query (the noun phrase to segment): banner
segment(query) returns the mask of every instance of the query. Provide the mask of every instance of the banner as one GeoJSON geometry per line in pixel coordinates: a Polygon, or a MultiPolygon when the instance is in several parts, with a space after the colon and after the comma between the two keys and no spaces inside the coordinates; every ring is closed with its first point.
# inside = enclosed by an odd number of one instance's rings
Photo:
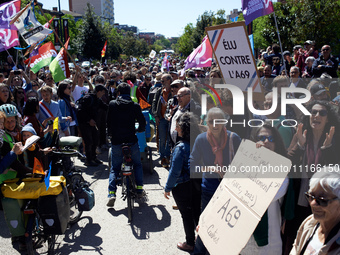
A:
{"type": "Polygon", "coordinates": [[[260,84],[260,80],[257,74],[257,69],[248,36],[247,37],[246,27],[244,22],[237,22],[235,23],[225,24],[206,28],[206,32],[210,41],[215,57],[217,63],[223,76],[225,83],[221,85],[216,85],[215,88],[225,88],[225,84],[233,84],[234,85],[240,88],[240,91],[247,92],[250,87],[253,93],[253,98],[256,100],[263,100],[264,96],[262,91],[262,87],[260,84]]]}
{"type": "Polygon", "coordinates": [[[32,72],[36,73],[42,68],[49,65],[58,54],[52,42],[48,42],[40,47],[36,50],[33,50],[30,56],[31,57],[30,62],[28,62],[32,72]]]}
{"type": "Polygon", "coordinates": [[[189,55],[185,61],[185,65],[184,70],[195,67],[209,67],[211,66],[212,58],[212,49],[207,36],[205,36],[201,44],[189,55]]]}
{"type": "Polygon", "coordinates": [[[155,58],[156,54],[156,51],[154,50],[152,50],[149,55],[149,58],[155,58]]]}
{"type": "Polygon", "coordinates": [[[280,189],[279,197],[284,195],[288,186],[288,182],[285,178],[290,170],[291,164],[290,160],[264,147],[256,148],[256,144],[249,140],[243,140],[238,149],[233,160],[221,182],[207,206],[200,216],[199,229],[198,233],[210,254],[222,254],[235,255],[239,255],[241,251],[248,241],[262,217],[280,189]],[[270,166],[275,167],[281,167],[285,170],[273,173],[265,172],[270,166]],[[253,171],[250,171],[251,168],[257,168],[253,171]]]}
{"type": "Polygon", "coordinates": [[[267,15],[273,12],[274,8],[271,0],[242,0],[242,6],[243,14],[246,24],[247,25],[253,21],[255,19],[259,17],[267,15]]]}
{"type": "Polygon", "coordinates": [[[39,23],[35,16],[34,12],[34,8],[28,7],[18,18],[14,23],[14,24],[25,41],[28,45],[32,45],[42,40],[48,35],[53,32],[52,31],[52,30],[46,28],[39,23]]]}
{"type": "Polygon", "coordinates": [[[0,5],[0,52],[19,45],[19,40],[17,32],[17,28],[13,25],[9,25],[12,19],[20,10],[20,0],[16,0],[8,3],[3,3],[5,4],[0,5]]]}
{"type": "Polygon", "coordinates": [[[69,38],[69,24],[68,19],[64,18],[62,19],[63,29],[63,37],[66,41],[66,38],[69,38]]]}
{"type": "Polygon", "coordinates": [[[107,46],[107,39],[106,41],[103,48],[101,52],[101,56],[102,58],[105,57],[106,50],[107,46]]]}
{"type": "MultiPolygon", "coordinates": [[[[59,19],[54,19],[53,21],[53,25],[55,33],[57,34],[60,39],[61,39],[61,33],[59,25],[59,19]]],[[[55,46],[60,46],[60,43],[55,34],[54,33],[54,38],[55,46]]]]}
{"type": "Polygon", "coordinates": [[[164,59],[163,59],[161,68],[164,70],[164,69],[168,69],[166,70],[169,71],[170,64],[167,57],[167,53],[165,53],[164,59]]]}
{"type": "Polygon", "coordinates": [[[69,41],[69,39],[68,39],[64,46],[66,47],[64,48],[62,48],[55,59],[50,63],[49,68],[50,70],[54,81],[57,82],[61,81],[69,77],[70,77],[70,71],[68,66],[68,62],[67,55],[65,48],[67,49],[69,41]]]}

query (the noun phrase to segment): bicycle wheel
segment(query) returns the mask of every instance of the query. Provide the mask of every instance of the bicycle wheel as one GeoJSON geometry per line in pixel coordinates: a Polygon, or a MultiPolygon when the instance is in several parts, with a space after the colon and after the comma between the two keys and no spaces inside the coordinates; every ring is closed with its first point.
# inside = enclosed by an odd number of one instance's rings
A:
{"type": "Polygon", "coordinates": [[[50,237],[49,235],[47,239],[48,245],[48,250],[47,254],[50,255],[54,255],[54,248],[56,240],[56,236],[54,235],[50,235],[50,237]]]}
{"type": "Polygon", "coordinates": [[[69,223],[72,224],[76,223],[80,218],[83,212],[84,211],[79,210],[79,209],[75,196],[74,192],[80,187],[82,182],[84,182],[84,178],[79,174],[73,174],[72,176],[67,179],[69,179],[69,183],[67,184],[67,188],[69,196],[70,208],[70,218],[69,223]]]}
{"type": "Polygon", "coordinates": [[[33,240],[33,238],[32,238],[35,226],[34,227],[35,221],[35,217],[32,215],[30,215],[27,222],[25,237],[26,250],[28,255],[34,255],[33,240]]]}
{"type": "Polygon", "coordinates": [[[126,182],[126,195],[127,201],[128,217],[128,222],[130,223],[132,220],[132,214],[133,202],[133,198],[131,190],[131,181],[130,177],[126,177],[128,178],[125,178],[126,182]]]}

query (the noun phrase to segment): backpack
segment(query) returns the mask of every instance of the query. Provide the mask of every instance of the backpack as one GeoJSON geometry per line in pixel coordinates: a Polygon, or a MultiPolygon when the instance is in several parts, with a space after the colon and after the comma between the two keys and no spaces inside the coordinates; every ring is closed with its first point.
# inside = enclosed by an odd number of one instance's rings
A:
{"type": "Polygon", "coordinates": [[[85,95],[80,98],[75,102],[76,106],[76,110],[77,114],[83,110],[84,108],[84,105],[86,105],[87,99],[90,98],[91,102],[89,106],[85,107],[86,108],[87,108],[91,107],[93,103],[93,99],[91,95],[89,94],[87,94],[85,95]]]}
{"type": "Polygon", "coordinates": [[[155,96],[155,95],[159,89],[163,88],[161,87],[153,87],[155,88],[151,88],[148,96],[148,102],[151,106],[153,101],[153,100],[155,96]]]}

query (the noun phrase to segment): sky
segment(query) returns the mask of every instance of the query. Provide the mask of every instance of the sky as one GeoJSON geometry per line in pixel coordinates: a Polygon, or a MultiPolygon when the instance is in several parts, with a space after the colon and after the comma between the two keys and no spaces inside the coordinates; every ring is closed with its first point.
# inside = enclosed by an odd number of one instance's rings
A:
{"type": "MultiPolygon", "coordinates": [[[[241,0],[172,0],[168,1],[156,0],[118,0],[114,2],[114,9],[115,23],[137,26],[140,32],[153,32],[162,34],[166,37],[178,37],[183,34],[185,26],[190,23],[196,24],[197,18],[206,11],[212,11],[216,13],[218,9],[225,9],[227,16],[234,9],[241,10],[241,0]]],[[[58,7],[58,0],[40,0],[39,2],[43,4],[43,9],[52,9],[52,7],[58,7]]],[[[69,10],[69,0],[60,0],[60,5],[62,10],[69,10]]]]}

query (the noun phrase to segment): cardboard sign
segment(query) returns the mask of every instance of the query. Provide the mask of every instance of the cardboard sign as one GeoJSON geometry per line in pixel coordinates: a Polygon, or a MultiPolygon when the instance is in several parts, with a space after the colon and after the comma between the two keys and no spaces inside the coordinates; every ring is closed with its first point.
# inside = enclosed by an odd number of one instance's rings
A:
{"type": "Polygon", "coordinates": [[[290,169],[291,164],[290,160],[275,153],[263,147],[257,149],[254,142],[247,140],[243,140],[229,168],[230,170],[225,175],[214,195],[200,217],[200,223],[199,234],[204,244],[212,255],[219,254],[238,255],[247,243],[250,237],[253,233],[258,223],[265,212],[281,186],[288,172],[275,173],[275,175],[268,174],[268,168],[271,164],[274,166],[283,166],[290,169]],[[258,166],[258,169],[267,169],[266,173],[255,172],[257,169],[253,166],[258,166]],[[260,167],[265,165],[267,168],[260,167]],[[249,171],[253,168],[253,172],[249,171]]]}
{"type": "Polygon", "coordinates": [[[215,57],[215,59],[221,71],[226,84],[234,85],[240,88],[243,92],[247,91],[248,87],[252,88],[254,94],[254,98],[258,100],[263,100],[264,98],[259,78],[257,74],[257,69],[252,51],[244,22],[235,22],[235,23],[220,25],[206,28],[206,32],[210,41],[215,57]]]}

